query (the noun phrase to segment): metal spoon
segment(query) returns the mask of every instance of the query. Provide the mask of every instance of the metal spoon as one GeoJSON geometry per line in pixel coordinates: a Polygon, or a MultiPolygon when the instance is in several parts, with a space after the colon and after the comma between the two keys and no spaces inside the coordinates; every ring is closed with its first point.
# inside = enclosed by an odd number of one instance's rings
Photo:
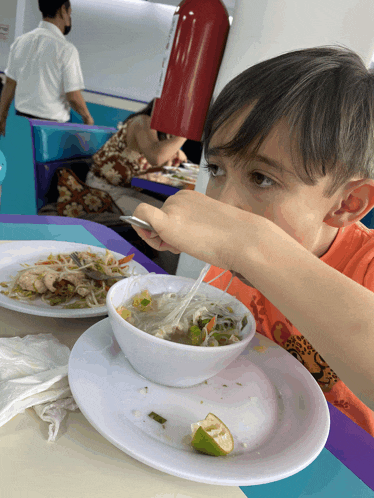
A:
{"type": "Polygon", "coordinates": [[[137,226],[137,227],[151,231],[154,231],[153,227],[148,223],[136,217],[132,216],[120,216],[120,218],[121,220],[133,225],[137,226]]]}

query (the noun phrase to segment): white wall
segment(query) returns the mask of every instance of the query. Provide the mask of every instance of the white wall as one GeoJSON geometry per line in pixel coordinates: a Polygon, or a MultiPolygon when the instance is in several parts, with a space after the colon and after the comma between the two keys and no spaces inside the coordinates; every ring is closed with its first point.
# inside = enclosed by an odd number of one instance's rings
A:
{"type": "MultiPolygon", "coordinates": [[[[235,5],[235,0],[221,0],[226,7],[227,10],[230,16],[232,16],[234,11],[235,5]]],[[[176,7],[180,4],[181,0],[148,0],[148,2],[157,3],[159,3],[171,5],[176,7]]]]}
{"type": "MultiPolygon", "coordinates": [[[[342,44],[358,52],[368,66],[374,51],[374,0],[237,0],[227,43],[214,92],[215,98],[226,83],[249,66],[261,61],[291,50],[329,44],[342,44]]],[[[204,263],[182,253],[176,274],[196,278],[204,263]]],[[[205,192],[208,179],[205,171],[200,170],[196,191],[205,192]]]]}
{"type": "MultiPolygon", "coordinates": [[[[73,12],[73,29],[67,38],[78,47],[87,89],[147,102],[153,98],[172,16],[180,0],[164,0],[160,2],[156,0],[106,0],[102,2],[95,0],[71,0],[73,12]]],[[[37,27],[41,19],[37,0],[0,0],[0,24],[10,21],[12,25],[12,30],[9,43],[0,45],[0,71],[5,71],[10,45],[14,38],[37,27]]],[[[235,0],[223,0],[230,14],[234,12],[235,0]]]]}
{"type": "MultiPolygon", "coordinates": [[[[158,80],[167,37],[174,11],[180,0],[165,0],[161,2],[154,0],[108,0],[101,2],[94,0],[71,0],[73,12],[73,28],[68,38],[79,50],[86,89],[122,98],[121,99],[85,92],[84,96],[87,101],[132,110],[136,110],[143,105],[123,99],[132,99],[136,101],[147,102],[153,98],[158,80]]],[[[2,3],[0,9],[0,19],[6,15],[14,24],[10,42],[5,46],[0,46],[0,72],[5,70],[10,44],[16,37],[37,27],[41,19],[37,0],[2,0],[3,3],[7,2],[5,11],[2,3]]],[[[234,11],[235,0],[223,0],[230,14],[234,11]]]]}
{"type": "Polygon", "coordinates": [[[17,0],[1,0],[0,5],[0,24],[7,26],[9,25],[9,36],[8,40],[4,41],[0,38],[0,71],[4,71],[6,67],[10,46],[14,39],[15,29],[15,24],[17,4],[17,0]]]}
{"type": "MultiPolygon", "coordinates": [[[[154,97],[167,37],[175,7],[138,0],[108,0],[101,2],[94,0],[72,0],[72,30],[67,38],[78,48],[85,82],[86,89],[112,95],[146,102],[154,97]]],[[[27,0],[23,30],[25,32],[35,28],[41,19],[37,0],[27,0]]]]}
{"type": "Polygon", "coordinates": [[[342,44],[359,53],[368,66],[374,50],[374,2],[370,0],[266,0],[259,2],[252,0],[237,0],[234,17],[224,58],[222,62],[215,90],[215,96],[228,81],[248,67],[258,62],[291,50],[321,45],[336,44],[342,44]]]}

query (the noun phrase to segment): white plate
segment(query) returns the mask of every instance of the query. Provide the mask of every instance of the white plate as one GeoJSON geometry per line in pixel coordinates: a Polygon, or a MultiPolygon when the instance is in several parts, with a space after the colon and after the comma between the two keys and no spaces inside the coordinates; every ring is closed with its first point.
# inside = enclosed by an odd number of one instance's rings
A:
{"type": "MultiPolygon", "coordinates": [[[[15,276],[22,268],[21,263],[25,263],[32,264],[40,260],[49,256],[49,254],[68,253],[75,251],[81,251],[91,248],[96,254],[105,254],[105,248],[85,244],[55,241],[28,241],[23,243],[17,242],[13,242],[0,245],[0,282],[6,281],[10,281],[10,276],[15,276]]],[[[52,306],[45,303],[39,298],[33,301],[23,300],[14,300],[0,293],[0,306],[6,308],[28,314],[60,318],[70,318],[93,317],[107,314],[107,309],[106,305],[94,308],[80,309],[64,309],[62,305],[52,306]]],[[[143,266],[134,261],[129,261],[129,269],[133,269],[138,274],[147,274],[148,272],[143,266]]],[[[118,259],[124,258],[124,255],[114,252],[114,256],[118,259]]]]}
{"type": "Polygon", "coordinates": [[[176,173],[166,173],[164,176],[173,180],[182,182],[191,183],[196,183],[197,176],[196,178],[188,175],[189,174],[184,173],[182,174],[178,172],[174,172],[176,173]],[[179,175],[177,176],[179,177],[174,177],[175,174],[179,175]]]}
{"type": "Polygon", "coordinates": [[[247,349],[224,371],[201,385],[189,388],[171,388],[155,384],[138,375],[128,362],[115,340],[108,319],[104,319],[87,330],[75,344],[69,359],[69,382],[74,398],[87,419],[107,440],[132,457],[156,469],[182,478],[210,484],[244,486],[273,482],[295,474],[310,464],[323,449],[329,432],[329,411],[323,393],[311,375],[293,356],[271,341],[257,333],[247,349]],[[227,424],[234,437],[235,449],[229,456],[215,458],[195,452],[190,445],[191,424],[204,418],[210,411],[227,424]],[[147,416],[153,411],[166,418],[165,428],[147,416]],[[256,351],[259,345],[264,347],[264,351],[256,351]],[[144,387],[148,387],[148,393],[144,394],[144,387]]]}

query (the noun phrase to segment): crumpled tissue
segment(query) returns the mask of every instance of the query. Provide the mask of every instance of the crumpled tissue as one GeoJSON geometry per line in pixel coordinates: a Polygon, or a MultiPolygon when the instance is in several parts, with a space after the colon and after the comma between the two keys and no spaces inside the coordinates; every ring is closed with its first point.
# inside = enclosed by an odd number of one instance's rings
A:
{"type": "Polygon", "coordinates": [[[27,408],[33,407],[38,416],[43,420],[50,423],[48,441],[55,441],[62,421],[67,414],[67,410],[73,411],[78,409],[69,387],[67,375],[68,371],[68,362],[70,351],[68,347],[62,344],[51,334],[40,334],[36,335],[28,335],[24,337],[0,338],[0,427],[27,408]]]}

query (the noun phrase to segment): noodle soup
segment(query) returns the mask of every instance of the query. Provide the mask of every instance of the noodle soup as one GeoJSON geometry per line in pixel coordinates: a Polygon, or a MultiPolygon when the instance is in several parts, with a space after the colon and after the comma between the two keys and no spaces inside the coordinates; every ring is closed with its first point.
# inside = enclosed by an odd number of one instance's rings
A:
{"type": "MultiPolygon", "coordinates": [[[[107,296],[107,306],[110,323],[113,331],[113,341],[118,344],[124,355],[122,358],[118,357],[118,364],[128,361],[136,372],[150,381],[167,386],[188,387],[201,383],[222,371],[246,348],[254,336],[256,329],[255,320],[249,309],[234,297],[215,287],[202,282],[197,294],[189,304],[186,312],[182,315],[181,322],[189,323],[191,313],[199,315],[204,304],[212,303],[230,307],[232,312],[228,308],[222,314],[213,309],[213,314],[239,318],[239,341],[220,347],[199,347],[181,342],[174,342],[170,336],[173,331],[169,316],[167,320],[164,313],[154,327],[157,314],[162,313],[162,307],[158,305],[150,322],[150,327],[147,333],[129,322],[135,320],[135,314],[124,319],[118,312],[121,307],[131,312],[128,306],[132,304],[135,296],[141,297],[139,304],[147,309],[149,298],[154,299],[154,306],[161,296],[168,295],[165,312],[173,311],[180,324],[179,313],[184,310],[187,302],[186,295],[191,297],[195,280],[184,277],[169,275],[149,274],[121,280],[111,287],[107,296]],[[159,327],[164,326],[164,338],[156,337],[155,329],[159,327]],[[249,322],[242,329],[244,315],[249,322]],[[146,289],[149,295],[142,294],[146,289]]],[[[211,319],[209,315],[200,314],[200,320],[211,319]]],[[[142,319],[147,316],[147,311],[143,311],[142,319]]]]}
{"type": "Polygon", "coordinates": [[[248,322],[246,315],[235,313],[230,303],[214,302],[210,299],[200,294],[194,296],[176,326],[165,320],[168,315],[182,305],[184,296],[178,293],[165,293],[151,295],[149,291],[145,289],[134,296],[123,305],[116,308],[117,313],[130,324],[147,333],[159,338],[185,345],[208,347],[218,347],[233,344],[242,341],[241,331],[248,322]]]}

